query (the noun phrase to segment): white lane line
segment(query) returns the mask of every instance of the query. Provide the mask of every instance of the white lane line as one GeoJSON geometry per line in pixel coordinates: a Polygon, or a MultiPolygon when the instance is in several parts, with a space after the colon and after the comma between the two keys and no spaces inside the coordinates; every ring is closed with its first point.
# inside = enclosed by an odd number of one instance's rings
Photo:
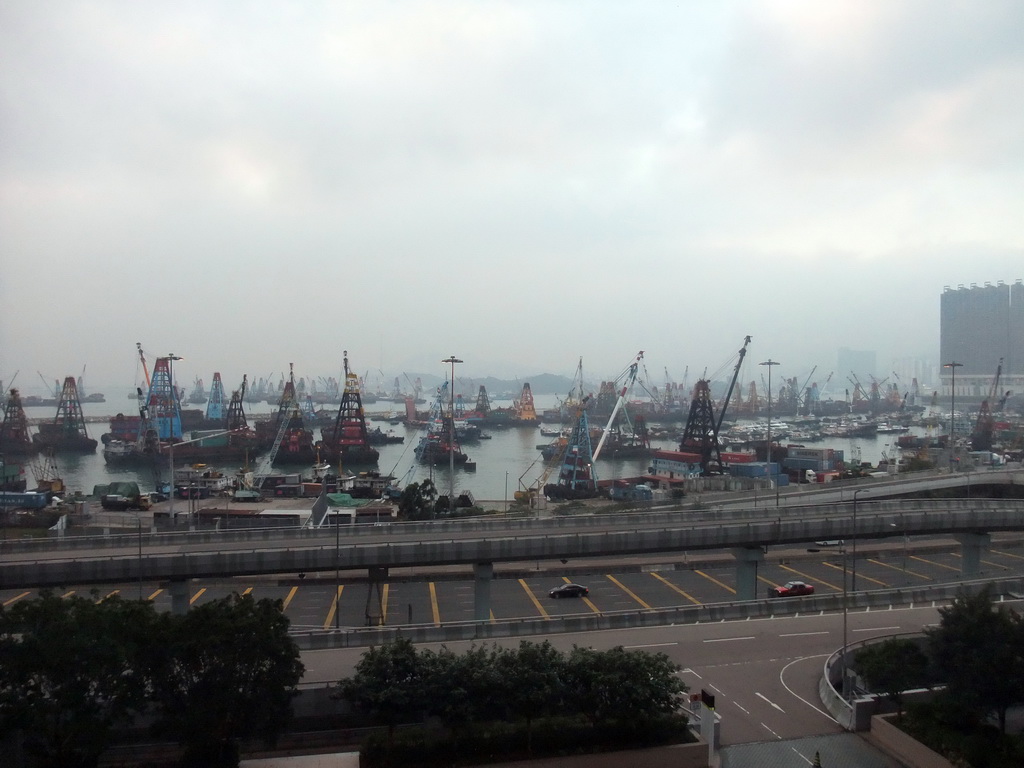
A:
{"type": "Polygon", "coordinates": [[[743,707],[736,702],[731,702],[733,703],[746,714],[750,714],[748,710],[743,707]]]}
{"type": "Polygon", "coordinates": [[[763,700],[777,710],[785,714],[785,710],[783,710],[780,706],[773,702],[769,699],[759,692],[755,692],[755,695],[763,700]]]}
{"type": "Polygon", "coordinates": [[[813,632],[792,633],[786,634],[780,634],[779,637],[798,637],[802,636],[825,635],[830,633],[827,631],[817,631],[813,632]]]}
{"type": "Polygon", "coordinates": [[[798,658],[785,665],[779,674],[780,681],[789,693],[797,699],[804,703],[817,712],[821,714],[833,722],[839,723],[832,715],[816,706],[812,703],[795,693],[786,683],[784,679],[784,675],[787,669],[794,664],[807,659],[826,658],[830,654],[823,654],[816,656],[798,658]]]}
{"type": "Polygon", "coordinates": [[[790,748],[805,761],[808,765],[813,765],[813,761],[805,756],[801,753],[794,747],[790,748]]]}
{"type": "Polygon", "coordinates": [[[712,684],[710,684],[707,686],[721,695],[722,691],[712,684]]]}
{"type": "Polygon", "coordinates": [[[869,628],[853,629],[852,632],[868,632],[896,630],[901,628],[898,626],[890,626],[888,627],[881,627],[869,628]]]}
{"type": "Polygon", "coordinates": [[[681,674],[686,674],[688,673],[693,675],[699,679],[703,679],[701,675],[700,675],[690,668],[687,668],[680,671],[681,674]]]}
{"type": "Polygon", "coordinates": [[[743,637],[715,638],[716,639],[704,639],[703,642],[705,643],[722,642],[742,640],[750,640],[757,639],[753,636],[745,636],[743,637]]]}
{"type": "Polygon", "coordinates": [[[626,649],[655,648],[658,647],[662,647],[675,646],[679,644],[676,642],[664,642],[666,643],[661,643],[638,645],[625,646],[626,649]]]}
{"type": "Polygon", "coordinates": [[[780,736],[773,730],[768,726],[762,722],[761,725],[770,733],[777,739],[781,740],[781,736],[780,736]]]}

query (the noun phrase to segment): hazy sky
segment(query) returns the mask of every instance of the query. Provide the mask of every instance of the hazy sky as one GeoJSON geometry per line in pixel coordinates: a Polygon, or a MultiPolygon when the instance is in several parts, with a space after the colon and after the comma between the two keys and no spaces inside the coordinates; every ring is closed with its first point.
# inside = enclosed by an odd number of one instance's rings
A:
{"type": "Polygon", "coordinates": [[[751,334],[749,361],[782,360],[777,376],[832,370],[839,346],[877,351],[881,371],[896,357],[938,358],[939,297],[944,286],[1024,278],[1024,8],[1019,1],[595,2],[149,2],[0,0],[0,379],[29,388],[83,370],[94,385],[134,385],[137,340],[152,357],[174,351],[180,382],[222,371],[226,383],[296,367],[297,375],[337,375],[346,348],[356,371],[445,373],[442,357],[459,356],[459,376],[572,374],[580,357],[593,378],[615,376],[643,348],[652,378],[717,371],[751,334]]]}

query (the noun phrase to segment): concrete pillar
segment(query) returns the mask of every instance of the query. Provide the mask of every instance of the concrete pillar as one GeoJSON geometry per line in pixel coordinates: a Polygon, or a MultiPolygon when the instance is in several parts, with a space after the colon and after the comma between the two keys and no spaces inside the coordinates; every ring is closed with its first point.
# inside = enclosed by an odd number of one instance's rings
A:
{"type": "Polygon", "coordinates": [[[764,560],[764,553],[761,547],[755,548],[733,548],[732,553],[736,561],[736,569],[737,599],[750,601],[757,599],[757,574],[758,564],[764,560]]]}
{"type": "Polygon", "coordinates": [[[490,617],[490,596],[491,582],[493,578],[493,562],[474,563],[474,579],[475,583],[474,594],[474,621],[488,621],[490,617]]]}
{"type": "Polygon", "coordinates": [[[187,580],[173,580],[168,583],[167,589],[171,597],[171,613],[177,615],[184,615],[188,611],[190,604],[190,593],[187,580]]]}
{"type": "Polygon", "coordinates": [[[961,543],[962,551],[962,577],[967,578],[972,578],[980,575],[980,564],[982,551],[990,547],[990,535],[986,533],[968,533],[964,534],[956,534],[956,539],[961,543]]]}

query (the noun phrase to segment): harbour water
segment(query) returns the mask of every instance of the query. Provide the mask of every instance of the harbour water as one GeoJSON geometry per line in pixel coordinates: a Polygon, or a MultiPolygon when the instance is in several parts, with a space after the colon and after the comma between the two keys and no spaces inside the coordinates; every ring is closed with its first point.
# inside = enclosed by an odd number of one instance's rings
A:
{"type": "MultiPolygon", "coordinates": [[[[550,441],[535,427],[484,430],[491,438],[463,445],[463,450],[477,466],[476,472],[455,468],[454,486],[457,493],[469,492],[479,501],[488,501],[492,507],[512,498],[516,490],[535,484],[546,469],[537,446],[550,441]]],[[[451,482],[448,466],[430,468],[416,463],[413,451],[423,430],[370,421],[368,427],[378,426],[405,437],[404,443],[378,446],[380,456],[376,466],[343,466],[343,470],[353,472],[372,470],[394,475],[403,485],[430,477],[441,492],[447,492],[451,482]]],[[[104,461],[101,445],[94,454],[57,454],[55,471],[69,490],[90,495],[95,485],[117,481],[137,481],[142,488],[151,490],[156,484],[152,469],[129,469],[108,467],[104,461]]],[[[896,434],[880,434],[866,438],[838,438],[827,443],[812,443],[813,447],[829,447],[842,450],[847,461],[856,459],[876,465],[883,456],[892,456],[896,450],[896,434]]],[[[629,478],[646,474],[650,459],[602,459],[595,468],[599,479],[629,478]]],[[[120,412],[129,415],[136,412],[135,402],[127,397],[129,389],[107,393],[105,403],[83,403],[83,412],[88,417],[110,417],[120,412]]],[[[368,415],[385,414],[390,408],[397,414],[402,407],[388,402],[379,402],[365,406],[368,415]]],[[[275,412],[277,407],[266,403],[246,404],[247,415],[253,416],[275,412]]],[[[51,418],[56,410],[51,407],[25,408],[29,419],[51,418]]],[[[556,406],[559,398],[553,395],[535,395],[537,411],[556,406]]],[[[106,422],[92,422],[87,425],[89,436],[98,439],[107,429],[106,422]]],[[[679,445],[673,440],[655,440],[653,446],[676,451],[679,445]]],[[[310,467],[297,466],[275,469],[279,471],[310,473],[310,467]]],[[[232,475],[241,467],[232,465],[213,467],[232,475]]],[[[26,467],[27,480],[32,485],[32,467],[26,467]]],[[[492,402],[493,407],[507,407],[509,402],[492,402]]],[[[169,476],[169,467],[162,467],[164,480],[169,476]]],[[[185,406],[199,409],[206,406],[185,406]]]]}

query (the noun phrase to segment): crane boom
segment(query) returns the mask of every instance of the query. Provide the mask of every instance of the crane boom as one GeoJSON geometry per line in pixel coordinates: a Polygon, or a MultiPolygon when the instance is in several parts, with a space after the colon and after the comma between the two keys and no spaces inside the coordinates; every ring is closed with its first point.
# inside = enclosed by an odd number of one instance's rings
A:
{"type": "Polygon", "coordinates": [[[608,421],[603,431],[598,444],[593,454],[593,460],[596,461],[600,454],[604,444],[618,414],[626,400],[627,395],[636,379],[639,366],[643,358],[643,352],[642,349],[627,370],[626,379],[621,389],[608,421]]]}

